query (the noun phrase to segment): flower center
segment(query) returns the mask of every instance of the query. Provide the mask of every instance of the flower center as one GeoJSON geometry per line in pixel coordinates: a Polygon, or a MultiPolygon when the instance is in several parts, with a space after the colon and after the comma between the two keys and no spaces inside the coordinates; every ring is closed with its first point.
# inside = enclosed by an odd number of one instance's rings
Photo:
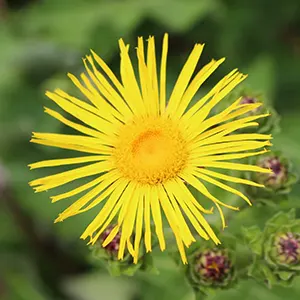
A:
{"type": "Polygon", "coordinates": [[[113,155],[117,169],[127,178],[145,184],[155,184],[164,182],[169,179],[176,177],[183,168],[185,167],[188,155],[187,150],[187,144],[180,131],[176,125],[172,120],[160,117],[150,117],[146,119],[138,119],[134,120],[130,123],[123,125],[119,133],[118,142],[115,147],[114,155],[113,155]]]}
{"type": "Polygon", "coordinates": [[[198,274],[203,280],[209,280],[213,282],[218,281],[220,282],[224,280],[228,274],[229,274],[230,270],[231,263],[228,257],[220,252],[207,251],[207,252],[202,253],[197,259],[195,267],[195,270],[198,274]]]}
{"type": "Polygon", "coordinates": [[[278,237],[277,240],[277,249],[279,256],[279,260],[282,262],[291,264],[295,264],[299,262],[300,256],[300,237],[299,235],[295,235],[291,233],[286,234],[278,237]]]}

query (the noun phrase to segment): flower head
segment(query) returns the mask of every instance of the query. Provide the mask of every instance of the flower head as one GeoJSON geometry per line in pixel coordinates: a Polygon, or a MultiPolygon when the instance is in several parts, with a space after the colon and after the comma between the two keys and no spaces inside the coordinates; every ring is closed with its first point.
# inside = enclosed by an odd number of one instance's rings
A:
{"type": "Polygon", "coordinates": [[[99,213],[82,234],[81,239],[89,239],[93,245],[112,223],[118,224],[110,231],[103,243],[104,247],[113,241],[121,231],[118,253],[118,258],[122,260],[126,247],[137,264],[142,236],[147,252],[151,251],[152,219],[161,250],[165,249],[166,245],[163,228],[162,213],[166,218],[175,236],[183,263],[187,262],[184,248],[196,240],[184,218],[188,218],[199,235],[206,240],[212,239],[215,244],[221,243],[203,215],[212,213],[211,208],[205,208],[193,196],[186,185],[194,187],[216,206],[225,225],[222,206],[235,210],[239,209],[219,201],[206,187],[204,183],[210,183],[239,196],[250,204],[250,200],[239,191],[222,182],[226,181],[255,186],[263,186],[251,181],[223,174],[213,168],[269,173],[269,169],[229,161],[265,153],[264,147],[269,145],[270,135],[260,134],[231,134],[239,129],[258,125],[257,120],[269,115],[242,116],[262,104],[258,103],[242,105],[239,98],[218,114],[211,116],[211,112],[219,102],[247,77],[234,69],[213,87],[211,91],[190,107],[191,101],[200,87],[225,59],[212,60],[193,76],[204,45],[196,44],[178,78],[170,97],[166,96],[166,70],[169,35],[165,34],[163,41],[159,77],[157,71],[154,37],[148,39],[147,55],[145,55],[143,38],[138,38],[137,54],[139,80],[137,80],[129,55],[129,46],[120,40],[121,63],[120,68],[121,82],[114,74],[103,60],[93,51],[83,60],[86,72],[81,74],[79,79],[69,73],[70,78],[83,95],[86,101],[74,97],[59,89],[45,94],[66,112],[78,120],[74,121],[47,107],[45,112],[66,125],[78,131],[77,135],[42,133],[34,133],[31,141],[39,144],[82,152],[90,155],[71,158],[48,160],[29,165],[32,169],[46,167],[85,164],[79,167],[32,181],[30,185],[38,192],[49,190],[69,183],[77,179],[94,176],[95,178],[76,188],[52,197],[54,202],[84,193],[77,201],[59,215],[56,222],[84,212],[102,203],[103,205],[99,213]]]}

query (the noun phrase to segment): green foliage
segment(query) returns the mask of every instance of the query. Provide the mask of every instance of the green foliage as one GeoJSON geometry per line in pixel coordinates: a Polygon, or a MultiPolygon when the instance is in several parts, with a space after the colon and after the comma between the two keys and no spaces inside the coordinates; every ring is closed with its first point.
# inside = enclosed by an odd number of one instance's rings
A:
{"type": "Polygon", "coordinates": [[[245,230],[245,237],[251,250],[252,250],[254,258],[254,263],[249,269],[249,275],[262,282],[265,282],[270,288],[274,285],[290,286],[294,277],[300,274],[300,254],[298,249],[300,246],[300,220],[296,218],[294,209],[286,213],[280,211],[267,222],[263,231],[261,232],[258,227],[253,227],[245,230]]]}
{"type": "MultiPolygon", "coordinates": [[[[29,172],[27,164],[44,159],[67,156],[63,151],[29,144],[31,131],[65,132],[69,130],[42,112],[44,107],[53,105],[43,96],[46,89],[52,90],[58,87],[72,93],[77,93],[65,74],[71,72],[77,73],[82,71],[81,59],[91,48],[101,55],[118,74],[119,62],[117,40],[122,36],[130,44],[133,55],[137,35],[155,35],[159,46],[163,32],[170,32],[170,43],[168,63],[168,90],[172,87],[184,62],[195,42],[206,42],[201,65],[213,58],[228,57],[224,66],[199,92],[200,96],[218,79],[235,67],[248,74],[247,85],[242,87],[249,94],[260,97],[265,104],[264,109],[276,112],[281,115],[281,132],[277,134],[272,142],[293,163],[295,172],[300,172],[299,105],[300,82],[299,35],[299,0],[288,1],[192,0],[114,0],[78,0],[22,1],[22,9],[15,9],[21,1],[0,0],[0,164],[8,172],[6,181],[1,168],[0,178],[0,298],[6,300],[78,299],[87,300],[100,299],[125,300],[172,299],[195,300],[193,290],[181,269],[168,255],[154,250],[153,257],[148,255],[133,277],[110,277],[106,269],[107,265],[99,264],[90,258],[90,250],[79,238],[80,233],[95,215],[97,209],[53,226],[53,220],[73,199],[51,204],[47,194],[34,194],[27,184],[35,175],[29,172]]],[[[296,184],[291,192],[288,188],[288,198],[281,198],[274,207],[256,205],[256,194],[253,198],[254,207],[240,210],[233,215],[227,213],[228,225],[227,231],[238,239],[235,250],[229,250],[235,257],[235,264],[238,268],[237,282],[232,289],[218,289],[216,294],[207,296],[209,300],[230,299],[261,300],[298,299],[300,291],[300,282],[295,270],[289,266],[276,263],[271,249],[275,234],[298,230],[298,221],[291,221],[292,216],[280,214],[278,218],[266,223],[278,210],[288,210],[293,207],[300,209],[299,186],[296,184]],[[295,285],[285,290],[280,286],[269,290],[254,281],[247,279],[247,272],[261,283],[266,277],[270,283],[290,283],[292,277],[295,285]],[[242,245],[243,234],[252,253],[242,245]]],[[[226,193],[215,189],[213,194],[234,205],[240,205],[241,200],[233,199],[226,193]]],[[[261,129],[268,132],[277,128],[278,117],[274,114],[261,129]]],[[[206,241],[201,241],[201,247],[207,247],[206,241]]],[[[41,176],[47,172],[40,171],[41,176]]]]}

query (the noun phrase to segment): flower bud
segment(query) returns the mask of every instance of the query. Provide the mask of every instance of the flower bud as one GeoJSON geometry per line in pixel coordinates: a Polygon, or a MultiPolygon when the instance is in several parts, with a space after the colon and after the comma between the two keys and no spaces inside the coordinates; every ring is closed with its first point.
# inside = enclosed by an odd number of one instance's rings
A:
{"type": "Polygon", "coordinates": [[[231,103],[237,99],[241,98],[240,103],[242,105],[249,104],[249,105],[258,103],[262,103],[262,105],[258,107],[250,109],[249,111],[245,112],[244,117],[257,115],[264,114],[269,114],[268,118],[261,118],[256,120],[260,126],[254,127],[250,127],[239,129],[238,132],[249,133],[247,132],[270,133],[275,133],[279,131],[279,123],[280,119],[277,113],[274,108],[268,105],[269,102],[264,95],[250,88],[243,88],[241,89],[237,89],[235,93],[228,97],[228,99],[221,104],[223,109],[227,108],[229,103],[231,103]]]}
{"type": "MultiPolygon", "coordinates": [[[[118,253],[120,245],[121,237],[121,231],[117,232],[117,233],[114,237],[107,245],[103,246],[103,244],[112,231],[116,225],[114,224],[107,227],[105,231],[101,234],[98,240],[95,244],[91,246],[93,262],[97,263],[97,262],[104,266],[109,272],[112,276],[118,276],[122,275],[133,276],[137,270],[141,270],[145,272],[157,273],[157,270],[153,264],[151,253],[145,253],[145,250],[142,246],[139,252],[140,253],[138,263],[134,263],[132,255],[132,249],[131,253],[126,248],[123,259],[119,260],[118,257],[118,253]]],[[[134,233],[133,238],[134,240],[134,233]]]]}
{"type": "MultiPolygon", "coordinates": [[[[249,96],[245,96],[241,99],[240,104],[252,104],[257,103],[259,102],[256,97],[249,96]]],[[[259,107],[254,109],[249,112],[248,111],[248,115],[253,115],[258,113],[261,109],[261,107],[259,107]]]]}
{"type": "Polygon", "coordinates": [[[273,252],[275,261],[279,263],[280,264],[295,265],[299,263],[300,261],[300,234],[298,233],[294,233],[288,232],[286,233],[277,235],[274,240],[274,248],[273,252]]]}
{"type": "Polygon", "coordinates": [[[289,286],[295,277],[300,275],[300,220],[296,218],[295,211],[293,210],[286,213],[282,211],[278,213],[267,222],[263,231],[262,231],[257,227],[244,230],[246,239],[249,247],[252,251],[254,265],[249,269],[248,274],[260,281],[266,281],[269,287],[273,285],[289,286]]]}
{"type": "Polygon", "coordinates": [[[119,248],[120,244],[121,234],[122,233],[118,232],[111,242],[104,247],[102,245],[111,232],[113,230],[114,226],[110,226],[101,234],[99,242],[101,243],[101,247],[103,247],[110,256],[114,258],[117,258],[119,248]]]}
{"type": "Polygon", "coordinates": [[[214,250],[206,250],[200,253],[195,257],[193,269],[194,274],[199,280],[202,284],[207,285],[214,286],[218,286],[226,285],[230,280],[232,276],[232,263],[225,250],[212,249],[214,250]]]}
{"type": "Polygon", "coordinates": [[[287,166],[285,166],[278,156],[274,155],[270,155],[263,158],[258,161],[258,166],[272,170],[272,173],[267,174],[263,173],[261,173],[257,174],[258,182],[264,184],[265,186],[270,188],[274,190],[280,189],[284,185],[287,180],[287,166]]]}
{"type": "Polygon", "coordinates": [[[263,168],[270,169],[273,173],[253,173],[255,172],[245,174],[246,178],[265,186],[265,188],[263,189],[251,186],[246,187],[246,191],[248,195],[252,197],[257,202],[261,202],[267,204],[273,205],[277,203],[277,199],[280,195],[281,198],[283,194],[288,194],[291,190],[292,186],[297,182],[297,175],[293,171],[292,166],[289,160],[282,155],[280,151],[273,151],[265,154],[259,157],[251,158],[250,157],[249,162],[263,168]]]}

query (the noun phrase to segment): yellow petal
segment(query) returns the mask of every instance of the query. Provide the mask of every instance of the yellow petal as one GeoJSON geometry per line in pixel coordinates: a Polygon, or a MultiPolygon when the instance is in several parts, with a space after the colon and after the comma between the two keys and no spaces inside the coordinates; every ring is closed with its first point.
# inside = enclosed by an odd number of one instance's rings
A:
{"type": "Polygon", "coordinates": [[[220,182],[211,178],[210,177],[205,175],[198,172],[196,172],[195,175],[196,176],[199,178],[204,180],[221,188],[238,196],[242,198],[250,205],[252,205],[251,201],[242,193],[235,189],[220,182]]]}
{"type": "Polygon", "coordinates": [[[171,95],[169,101],[166,112],[169,114],[167,115],[173,115],[177,109],[181,99],[193,74],[199,60],[204,47],[204,45],[198,44],[196,44],[184,66],[177,80],[171,95]]]}
{"type": "Polygon", "coordinates": [[[143,213],[144,204],[144,200],[143,195],[142,193],[142,197],[139,202],[138,205],[136,220],[135,234],[134,247],[134,262],[135,264],[138,262],[139,254],[140,243],[142,235],[143,217],[144,211],[143,213]]]}
{"type": "Polygon", "coordinates": [[[164,237],[162,222],[161,213],[157,191],[154,187],[150,186],[150,195],[151,193],[150,203],[153,219],[155,226],[156,232],[158,239],[161,251],[165,250],[166,246],[166,245],[164,237]]]}
{"type": "Polygon", "coordinates": [[[200,168],[201,169],[197,169],[197,172],[209,175],[209,176],[213,177],[227,181],[237,183],[258,187],[264,187],[264,185],[256,183],[252,181],[240,178],[227,175],[215,172],[211,170],[200,168]]]}
{"type": "Polygon", "coordinates": [[[52,167],[66,165],[78,164],[90,162],[100,161],[107,160],[108,157],[109,159],[109,156],[105,156],[98,155],[94,156],[88,156],[72,158],[57,159],[47,160],[42,161],[28,165],[30,169],[34,169],[48,167],[52,167]]]}
{"type": "Polygon", "coordinates": [[[168,34],[165,34],[163,39],[162,52],[161,60],[160,75],[160,110],[161,114],[163,114],[165,110],[166,104],[166,69],[167,63],[168,43],[168,34]]]}

